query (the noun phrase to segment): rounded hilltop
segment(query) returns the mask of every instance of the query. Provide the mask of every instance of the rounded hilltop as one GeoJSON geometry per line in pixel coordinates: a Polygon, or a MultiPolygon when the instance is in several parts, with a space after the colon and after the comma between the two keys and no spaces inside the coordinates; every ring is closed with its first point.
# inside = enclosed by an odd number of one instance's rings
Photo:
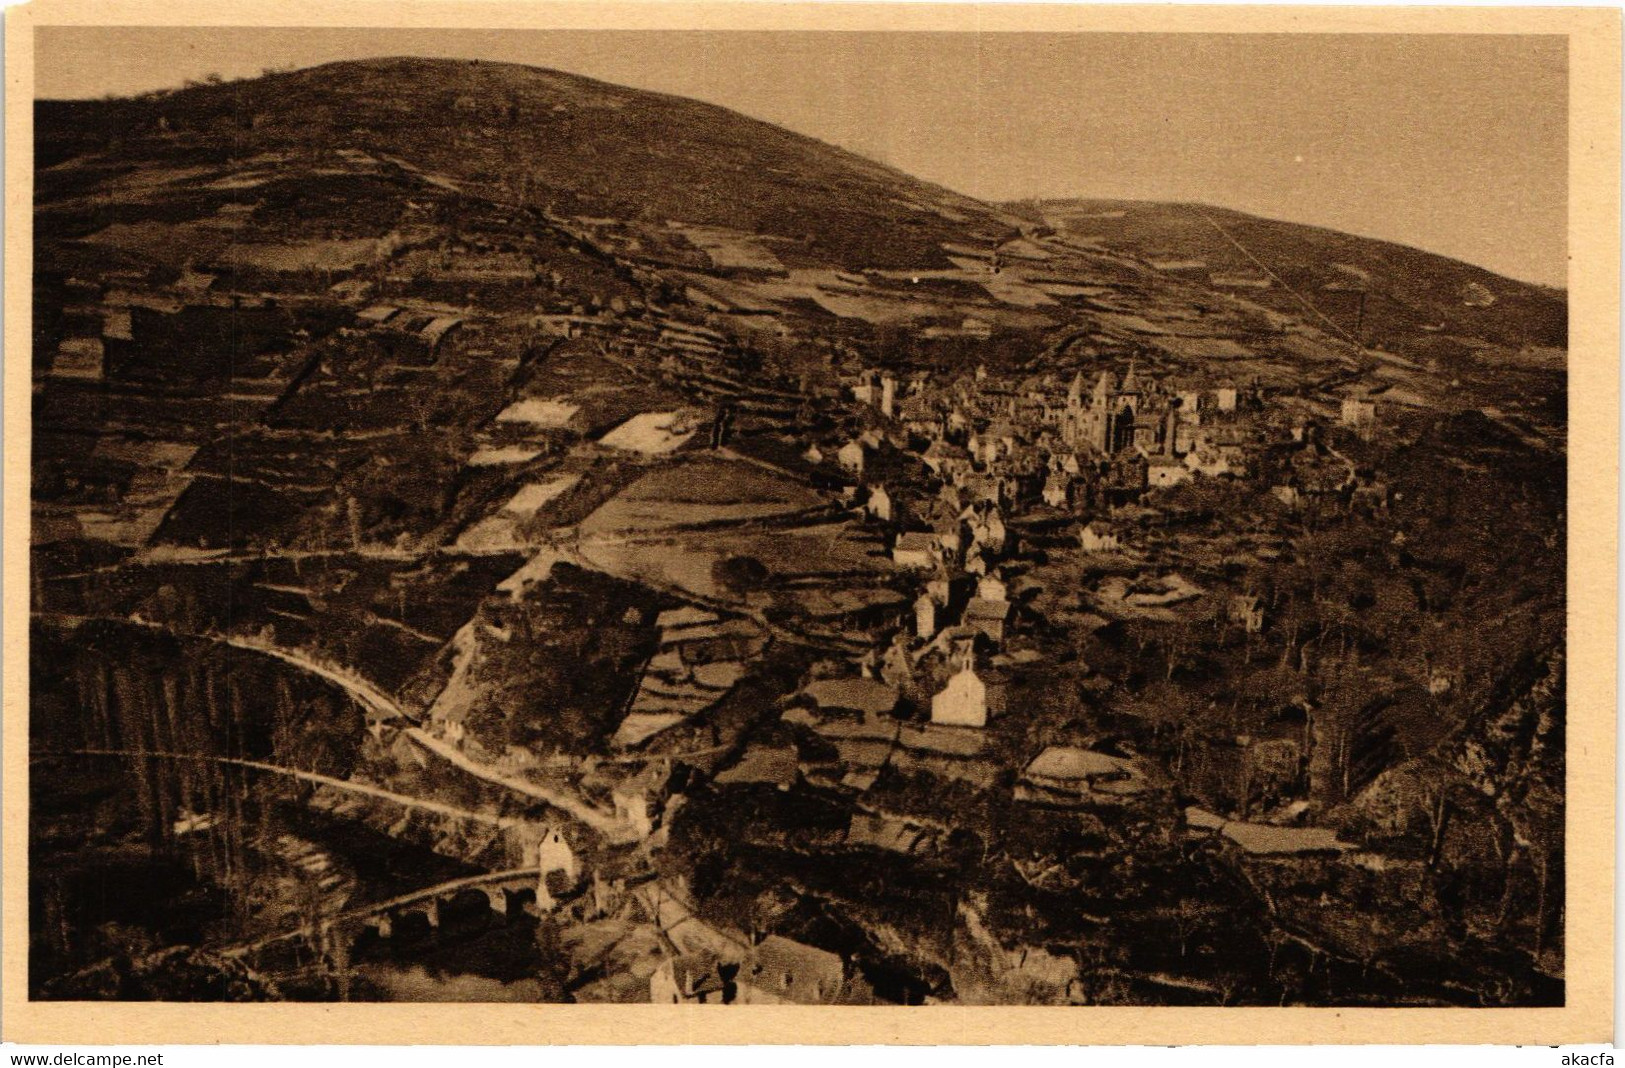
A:
{"type": "Polygon", "coordinates": [[[237,81],[203,84],[129,100],[41,102],[41,159],[53,161],[104,149],[110,138],[119,138],[121,154],[138,165],[147,146],[160,158],[173,159],[178,137],[202,150],[246,154],[347,148],[386,155],[456,180],[523,185],[531,203],[567,215],[708,226],[770,236],[785,247],[791,262],[861,268],[948,266],[941,244],[1009,232],[1010,218],[999,210],[815,139],[700,101],[625,87],[555,70],[489,61],[393,57],[343,61],[237,81]]]}

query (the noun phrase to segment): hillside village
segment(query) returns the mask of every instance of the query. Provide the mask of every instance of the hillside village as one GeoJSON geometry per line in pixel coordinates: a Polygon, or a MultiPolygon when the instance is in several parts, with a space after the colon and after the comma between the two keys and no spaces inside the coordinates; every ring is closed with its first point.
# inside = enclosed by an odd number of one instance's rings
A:
{"type": "Polygon", "coordinates": [[[376,100],[396,61],[378,61],[345,80],[356,110],[291,121],[268,101],[321,89],[322,68],[126,101],[41,106],[33,451],[36,749],[114,753],[186,747],[271,772],[141,771],[140,821],[87,844],[64,832],[100,795],[38,797],[53,854],[36,853],[37,899],[66,919],[31,950],[44,997],[173,981],[175,946],[243,997],[387,998],[423,960],[526,999],[679,1003],[1550,1004],[1562,1001],[1562,811],[1563,297],[1479,272],[1392,312],[1407,279],[1364,275],[1358,319],[1298,261],[1267,273],[1139,245],[1113,204],[981,205],[738,117],[706,115],[712,157],[768,159],[770,175],[725,205],[642,188],[634,155],[617,194],[569,183],[542,147],[527,174],[519,131],[552,122],[562,140],[698,105],[499,64],[428,66],[423,99],[376,100]],[[86,915],[67,871],[121,834],[176,870],[198,912],[180,924],[160,906],[116,932],[86,915]],[[394,109],[434,108],[446,140],[403,140],[394,109]],[[847,209],[820,191],[784,222],[801,186],[840,190],[872,226],[815,226],[847,209]],[[220,656],[251,659],[262,685],[233,681],[220,656]]]}

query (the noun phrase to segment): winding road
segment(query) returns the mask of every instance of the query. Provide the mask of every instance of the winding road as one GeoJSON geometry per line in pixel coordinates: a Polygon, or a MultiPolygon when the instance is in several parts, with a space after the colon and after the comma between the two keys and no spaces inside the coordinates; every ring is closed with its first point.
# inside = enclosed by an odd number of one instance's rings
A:
{"type": "Polygon", "coordinates": [[[456,818],[472,820],[503,828],[518,826],[526,822],[522,819],[469,809],[411,795],[401,794],[368,784],[260,761],[206,754],[124,749],[72,749],[33,754],[35,760],[74,756],[159,759],[225,764],[294,778],[392,802],[408,808],[456,818]]]}
{"type": "MultiPolygon", "coordinates": [[[[510,791],[547,804],[568,815],[613,842],[634,841],[638,836],[635,827],[567,792],[545,786],[471,758],[451,744],[419,728],[393,698],[358,675],[302,652],[255,639],[215,634],[181,634],[175,636],[216,642],[274,658],[336,685],[379,720],[395,722],[416,746],[476,777],[510,791]]],[[[421,809],[436,804],[340,780],[270,764],[193,754],[132,753],[118,750],[124,755],[165,756],[180,759],[220,760],[258,769],[285,773],[394,800],[411,800],[421,809]]],[[[38,617],[70,622],[98,621],[124,623],[174,635],[171,629],[137,617],[103,617],[37,613],[38,617]]],[[[440,806],[450,815],[468,814],[454,806],[440,806]]],[[[505,818],[509,825],[520,821],[505,818]]]]}

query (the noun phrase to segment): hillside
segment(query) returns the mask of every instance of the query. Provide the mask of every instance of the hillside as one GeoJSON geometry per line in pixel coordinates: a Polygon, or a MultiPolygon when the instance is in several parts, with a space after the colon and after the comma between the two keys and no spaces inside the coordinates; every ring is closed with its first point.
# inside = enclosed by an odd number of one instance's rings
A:
{"type": "Polygon", "coordinates": [[[1216,209],[1125,203],[982,204],[793,133],[707,105],[514,65],[388,58],[116,100],[37,104],[31,457],[34,746],[61,761],[138,745],[94,780],[50,774],[31,811],[31,982],[53,997],[112,990],[100,977],[176,968],[147,949],[303,937],[314,907],[347,910],[352,887],[386,903],[445,868],[510,874],[564,845],[576,859],[525,885],[563,905],[548,916],[459,891],[408,924],[405,912],[356,937],[257,958],[289,999],[385,998],[362,980],[387,961],[448,976],[443,998],[521,976],[580,1001],[643,1001],[677,924],[742,948],[766,934],[852,968],[842,1000],[1124,1004],[1535,1005],[1562,1001],[1562,758],[1566,435],[1565,296],[1410,249],[1216,209]],[[112,861],[165,876],[133,889],[129,924],[106,912],[112,861]],[[209,770],[215,757],[322,774],[321,789],[209,770]]]}
{"type": "Polygon", "coordinates": [[[284,288],[291,270],[322,270],[332,281],[416,244],[466,231],[483,214],[538,248],[531,261],[565,290],[626,298],[629,269],[653,269],[669,292],[759,329],[769,314],[908,362],[964,359],[991,330],[1000,360],[1106,354],[1148,345],[1187,370],[1249,376],[1289,389],[1336,366],[1373,371],[1391,354],[1383,375],[1431,404],[1466,386],[1469,404],[1544,409],[1565,348],[1566,296],[1409,248],[1213,208],[1075,199],[988,206],[809,138],[706,104],[508,63],[378,58],[122,100],[39,103],[36,139],[43,272],[48,276],[83,273],[87,261],[168,283],[191,269],[284,288]]]}
{"type": "Polygon", "coordinates": [[[1286,313],[1308,314],[1298,294],[1334,324],[1368,344],[1423,356],[1447,351],[1463,337],[1485,339],[1510,347],[1566,345],[1566,296],[1562,291],[1512,280],[1474,266],[1410,247],[1204,205],[1098,200],[1049,200],[1012,205],[1013,209],[1068,233],[1163,264],[1169,273],[1210,281],[1217,275],[1260,276],[1264,267],[1281,283],[1259,291],[1254,299],[1286,313]]]}
{"type": "Polygon", "coordinates": [[[697,101],[634,90],[559,72],[502,63],[381,59],[338,63],[231,84],[195,86],[156,99],[41,105],[39,155],[42,167],[119,142],[122,165],[138,163],[143,135],[162,132],[197,136],[197,147],[157,155],[170,165],[184,166],[291,150],[308,152],[339,146],[385,154],[504,199],[525,200],[561,214],[731,228],[771,238],[780,258],[849,266],[944,265],[940,242],[996,235],[1011,228],[994,209],[815,140],[697,101]]]}

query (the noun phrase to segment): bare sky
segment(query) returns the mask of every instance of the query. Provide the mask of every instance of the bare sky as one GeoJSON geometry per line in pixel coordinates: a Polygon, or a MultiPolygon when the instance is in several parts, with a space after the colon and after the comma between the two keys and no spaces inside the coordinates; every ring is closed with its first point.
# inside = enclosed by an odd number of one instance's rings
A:
{"type": "Polygon", "coordinates": [[[1199,201],[1411,244],[1534,282],[1566,284],[1567,62],[1565,38],[1521,36],[540,31],[106,28],[52,27],[37,32],[37,95],[54,98],[129,94],[215,73],[239,78],[272,66],[307,66],[338,59],[393,55],[446,56],[523,62],[713,102],[865,154],[964,193],[994,201],[1035,195],[1199,201]]]}

